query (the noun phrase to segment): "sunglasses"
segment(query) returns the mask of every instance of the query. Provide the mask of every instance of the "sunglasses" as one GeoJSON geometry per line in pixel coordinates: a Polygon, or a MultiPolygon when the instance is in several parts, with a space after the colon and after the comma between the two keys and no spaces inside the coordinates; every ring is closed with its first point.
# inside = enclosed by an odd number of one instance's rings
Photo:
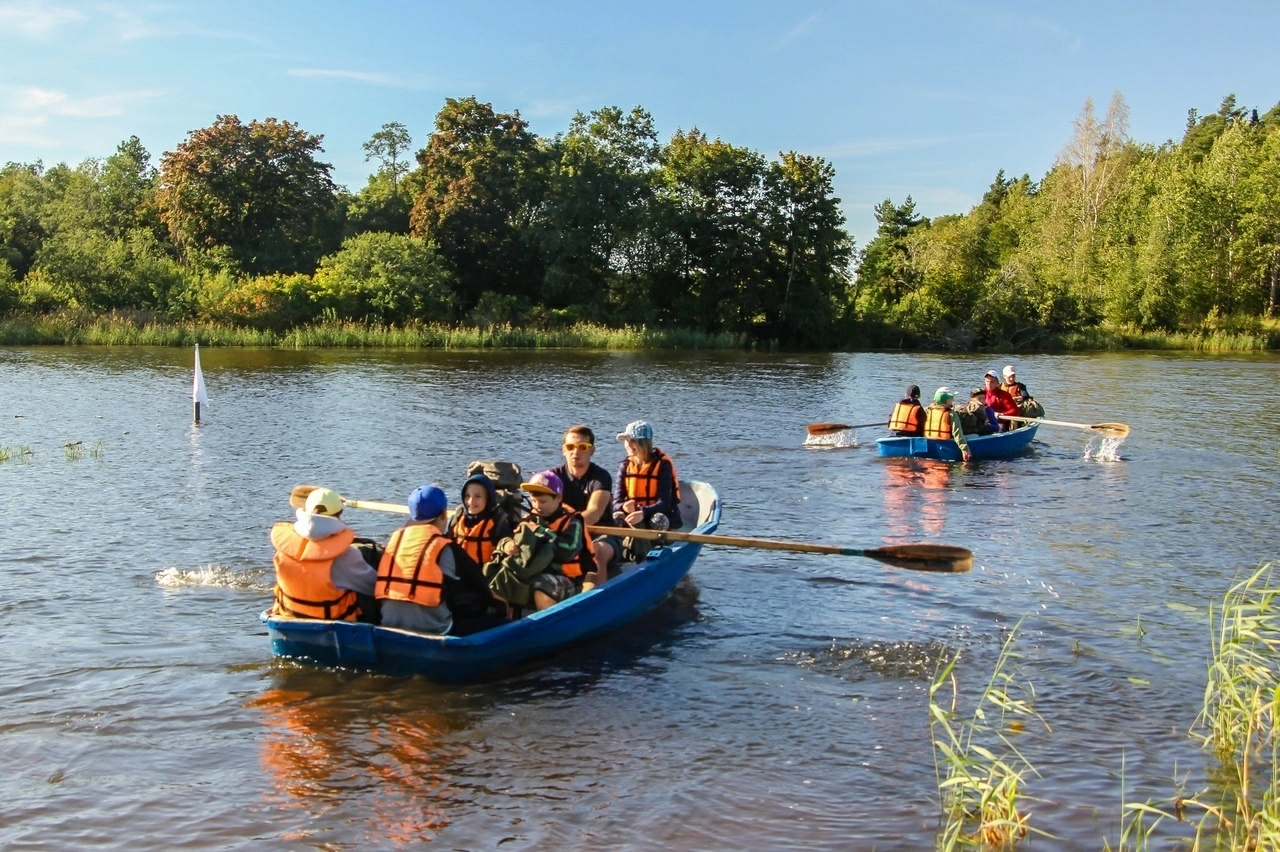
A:
{"type": "Polygon", "coordinates": [[[566,442],[563,446],[566,451],[571,451],[575,450],[580,451],[587,451],[593,448],[594,445],[590,443],[570,443],[566,442]]]}

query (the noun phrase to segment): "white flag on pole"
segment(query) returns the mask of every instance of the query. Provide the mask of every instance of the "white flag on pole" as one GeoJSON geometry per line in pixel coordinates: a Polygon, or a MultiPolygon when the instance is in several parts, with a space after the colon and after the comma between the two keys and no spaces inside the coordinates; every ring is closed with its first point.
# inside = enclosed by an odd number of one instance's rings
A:
{"type": "Polygon", "coordinates": [[[193,401],[207,407],[208,400],[200,362],[199,345],[195,344],[195,358],[193,392],[193,401]]]}

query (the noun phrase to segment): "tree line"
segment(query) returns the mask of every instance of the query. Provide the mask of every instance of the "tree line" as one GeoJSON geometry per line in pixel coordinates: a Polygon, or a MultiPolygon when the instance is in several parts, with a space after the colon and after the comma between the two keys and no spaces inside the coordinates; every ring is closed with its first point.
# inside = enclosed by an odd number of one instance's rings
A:
{"type": "Polygon", "coordinates": [[[532,133],[518,112],[500,113],[474,98],[447,99],[424,146],[416,150],[404,125],[388,122],[363,145],[373,172],[358,193],[335,185],[318,136],[288,121],[221,116],[161,156],[158,165],[135,136],[107,157],[78,164],[9,163],[0,170],[0,315],[131,312],[150,317],[279,330],[336,320],[396,328],[425,324],[559,328],[582,321],[733,334],[749,340],[815,347],[1035,348],[1098,327],[1152,331],[1255,330],[1278,311],[1280,279],[1280,104],[1261,116],[1228,96],[1211,116],[1190,111],[1182,140],[1156,146],[1129,139],[1124,98],[1117,93],[1102,118],[1087,101],[1058,160],[1040,182],[998,174],[980,202],[965,214],[925,218],[910,197],[876,206],[877,233],[857,252],[833,191],[834,169],[824,158],[787,151],[774,159],[689,129],[660,142],[648,112],[607,107],[574,116],[567,130],[547,139],[532,133]]]}
{"type": "Polygon", "coordinates": [[[1280,310],[1280,103],[1262,116],[1227,96],[1216,113],[1204,116],[1191,109],[1182,140],[1155,146],[1128,138],[1128,110],[1122,95],[1116,92],[1104,117],[1098,117],[1091,101],[1084,105],[1071,137],[1049,172],[1037,184],[1026,175],[1009,180],[1001,170],[979,203],[967,213],[928,219],[918,214],[910,195],[899,205],[888,199],[876,207],[877,233],[860,254],[852,309],[865,339],[922,346],[960,348],[988,345],[1034,348],[1067,334],[1100,327],[1156,332],[1255,332],[1280,310]]]}
{"type": "Polygon", "coordinates": [[[386,123],[364,146],[376,170],[357,194],[335,185],[318,136],[274,117],[245,123],[232,114],[192,133],[156,165],[136,136],[121,143],[112,155],[73,166],[11,163],[0,170],[0,311],[7,313],[146,311],[165,318],[280,329],[327,320],[398,326],[425,323],[564,325],[580,321],[689,328],[808,346],[840,345],[837,330],[849,300],[853,246],[832,188],[834,169],[823,158],[788,152],[773,160],[690,129],[660,143],[648,112],[608,107],[574,117],[567,131],[548,139],[532,133],[518,112],[501,113],[474,98],[446,99],[425,146],[415,152],[404,125],[386,123]]]}

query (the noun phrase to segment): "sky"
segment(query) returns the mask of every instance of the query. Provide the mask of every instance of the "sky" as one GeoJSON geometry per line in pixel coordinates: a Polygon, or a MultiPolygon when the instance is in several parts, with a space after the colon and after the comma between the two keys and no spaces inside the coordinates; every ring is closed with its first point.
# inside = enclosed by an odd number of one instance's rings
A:
{"type": "Polygon", "coordinates": [[[68,162],[110,155],[120,141],[137,134],[154,159],[221,115],[285,119],[323,137],[324,156],[337,182],[357,192],[372,171],[361,145],[387,121],[405,124],[418,148],[424,144],[445,98],[475,96],[501,112],[517,111],[545,138],[566,131],[573,115],[606,106],[642,107],[652,114],[661,139],[691,128],[773,158],[789,150],[825,157],[835,168],[835,189],[858,247],[875,236],[874,205],[911,196],[924,216],[963,213],[977,203],[996,175],[1044,177],[1065,145],[1087,98],[1103,113],[1116,90],[1130,106],[1130,137],[1152,145],[1181,138],[1190,107],[1211,114],[1229,92],[1243,106],[1264,112],[1280,101],[1280,61],[1275,50],[1280,2],[1029,2],[946,0],[883,2],[708,2],[671,0],[571,2],[355,2],[260,0],[256,2],[52,2],[0,0],[0,162],[68,162]]]}

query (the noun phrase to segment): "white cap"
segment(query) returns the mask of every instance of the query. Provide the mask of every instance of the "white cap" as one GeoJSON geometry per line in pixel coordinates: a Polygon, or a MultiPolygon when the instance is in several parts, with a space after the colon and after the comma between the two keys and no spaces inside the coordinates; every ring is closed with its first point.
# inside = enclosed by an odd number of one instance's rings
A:
{"type": "Polygon", "coordinates": [[[1002,372],[1005,377],[1016,374],[1015,368],[1011,365],[1007,365],[1003,368],[1002,372]]]}

